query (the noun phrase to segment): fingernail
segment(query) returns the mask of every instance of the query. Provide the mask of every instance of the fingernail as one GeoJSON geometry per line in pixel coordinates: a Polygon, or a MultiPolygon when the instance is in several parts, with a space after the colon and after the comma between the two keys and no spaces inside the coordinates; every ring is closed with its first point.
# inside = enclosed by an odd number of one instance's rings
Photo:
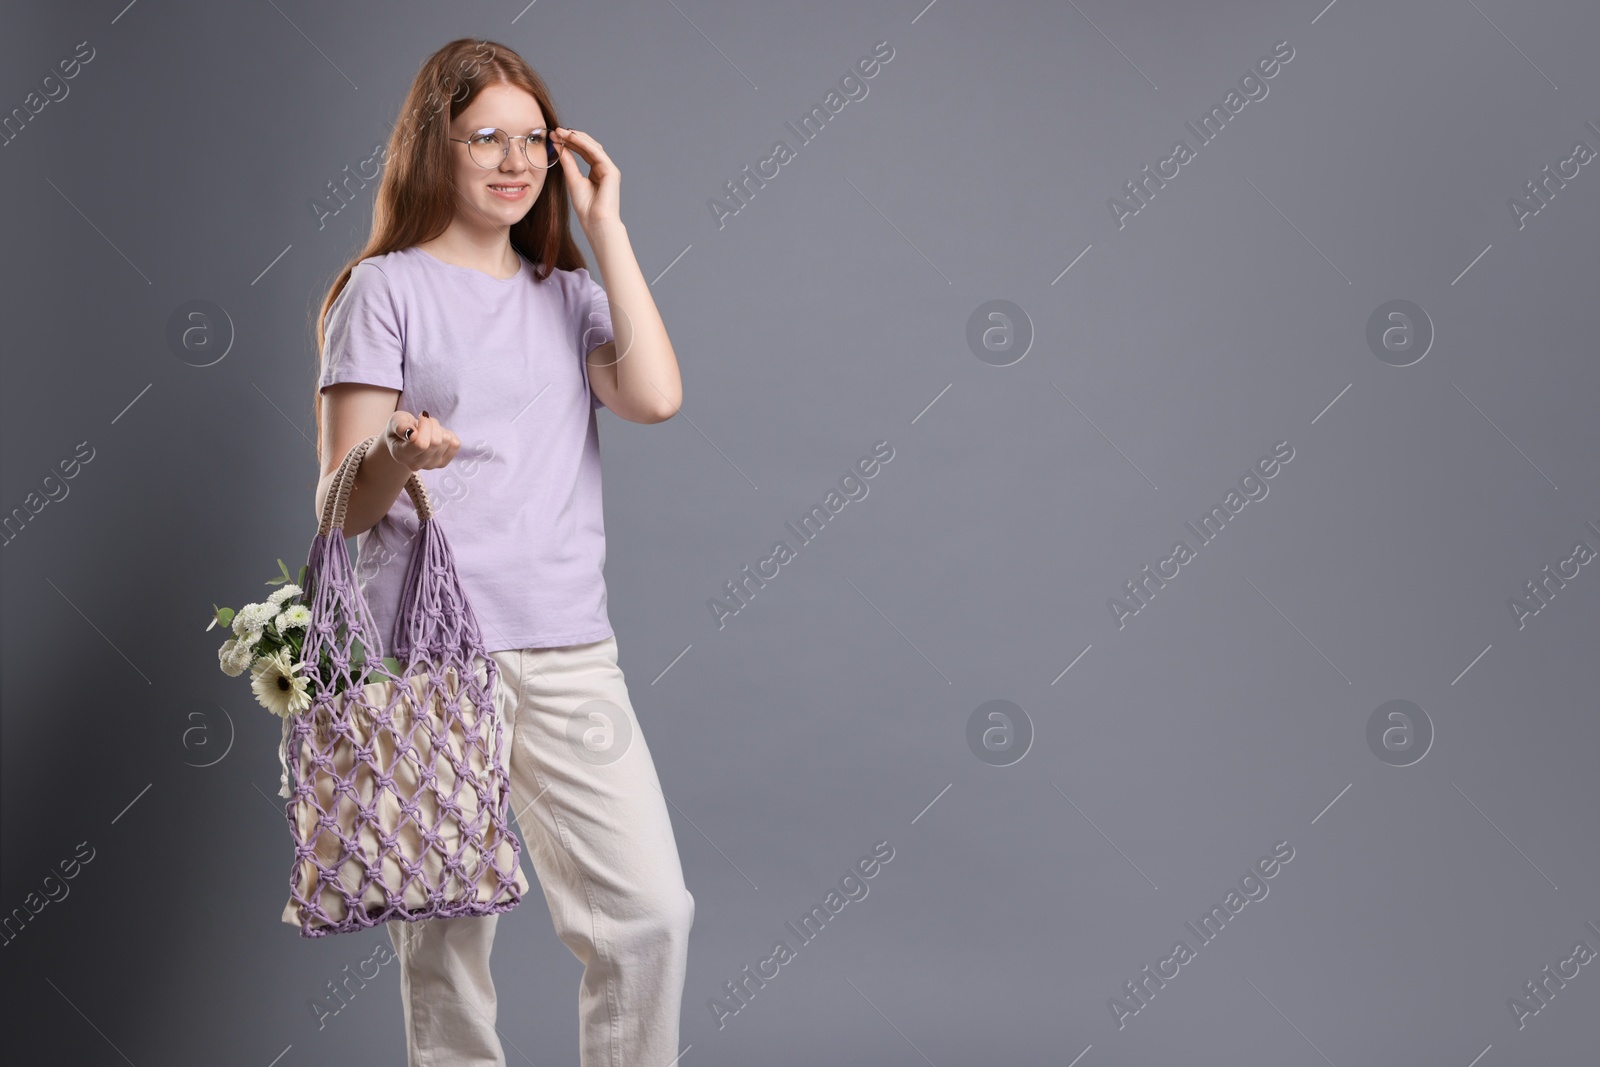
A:
{"type": "Polygon", "coordinates": [[[420,414],[424,417],[428,417],[429,413],[425,410],[423,410],[420,414]]]}

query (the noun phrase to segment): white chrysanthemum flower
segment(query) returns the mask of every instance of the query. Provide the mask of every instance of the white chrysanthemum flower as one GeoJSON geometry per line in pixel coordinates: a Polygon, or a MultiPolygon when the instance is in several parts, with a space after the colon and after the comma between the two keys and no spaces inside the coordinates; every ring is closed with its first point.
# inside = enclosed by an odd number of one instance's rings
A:
{"type": "Polygon", "coordinates": [[[308,709],[311,703],[308,678],[300,671],[304,664],[292,662],[287,649],[281,648],[270,656],[257,660],[252,670],[252,690],[257,700],[264,707],[283,718],[308,709]]]}
{"type": "Polygon", "coordinates": [[[279,633],[285,633],[291,629],[307,627],[312,616],[310,610],[306,605],[296,604],[288,607],[276,617],[275,624],[279,633]]]}
{"type": "Polygon", "coordinates": [[[267,603],[275,607],[281,606],[285,601],[301,594],[303,590],[298,586],[292,583],[286,583],[269,596],[267,603]]]}
{"type": "Polygon", "coordinates": [[[278,613],[276,606],[263,603],[252,603],[240,608],[233,618],[232,625],[233,633],[242,636],[252,632],[259,632],[278,613]]]}
{"type": "Polygon", "coordinates": [[[251,665],[254,655],[252,648],[254,641],[245,641],[239,638],[230,638],[220,647],[218,652],[220,667],[225,674],[231,677],[239,676],[251,665]]]}

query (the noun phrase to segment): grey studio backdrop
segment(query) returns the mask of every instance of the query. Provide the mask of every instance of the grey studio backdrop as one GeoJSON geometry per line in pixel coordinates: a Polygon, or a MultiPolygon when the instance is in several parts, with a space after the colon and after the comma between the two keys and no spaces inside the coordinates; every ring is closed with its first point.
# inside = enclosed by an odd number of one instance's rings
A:
{"type": "MultiPolygon", "coordinates": [[[[476,34],[517,48],[548,80],[566,123],[593,133],[622,168],[622,215],[682,362],[686,402],[670,422],[641,427],[601,411],[611,612],[634,702],[661,776],[696,907],[680,1064],[1577,1065],[1600,1053],[1600,866],[1596,851],[1600,503],[1595,241],[1600,214],[1600,11],[1577,1],[1111,3],[501,4],[108,3],[12,6],[1,42],[8,231],[4,299],[4,885],[7,1057],[15,1062],[274,1065],[404,1062],[398,979],[382,929],[306,942],[280,920],[293,848],[275,791],[277,722],[217,668],[210,605],[259,598],[279,556],[298,566],[313,532],[312,311],[370,224],[372,164],[420,60],[450,38],[476,34]],[[199,308],[205,336],[173,341],[172,323],[199,308]],[[790,530],[817,504],[828,519],[808,543],[790,530]],[[827,119],[808,141],[793,132],[815,105],[827,119]],[[780,539],[794,557],[752,582],[780,539]],[[872,78],[844,78],[879,49],[872,78]],[[845,478],[878,449],[873,478],[845,478]],[[872,879],[845,878],[878,850],[872,879]]],[[[500,923],[494,965],[509,1063],[576,1063],[578,962],[556,938],[538,889],[500,923]]]]}

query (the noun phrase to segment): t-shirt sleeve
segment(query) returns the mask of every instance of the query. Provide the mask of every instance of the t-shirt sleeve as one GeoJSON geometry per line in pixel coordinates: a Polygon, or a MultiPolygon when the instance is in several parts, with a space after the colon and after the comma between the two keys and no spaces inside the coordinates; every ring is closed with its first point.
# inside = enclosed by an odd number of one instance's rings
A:
{"type": "Polygon", "coordinates": [[[331,384],[349,382],[369,384],[401,390],[404,384],[404,349],[397,305],[386,275],[375,265],[364,261],[355,266],[347,283],[330,308],[325,324],[325,341],[319,389],[331,384]]]}
{"type": "MultiPolygon", "coordinates": [[[[579,318],[580,340],[578,349],[580,358],[585,357],[592,349],[615,340],[608,297],[604,290],[592,277],[586,268],[579,268],[573,272],[578,279],[577,301],[580,311],[579,318]]],[[[605,406],[598,396],[594,393],[591,385],[592,408],[605,406]]],[[[587,360],[584,360],[583,372],[587,381],[589,376],[587,360]]]]}

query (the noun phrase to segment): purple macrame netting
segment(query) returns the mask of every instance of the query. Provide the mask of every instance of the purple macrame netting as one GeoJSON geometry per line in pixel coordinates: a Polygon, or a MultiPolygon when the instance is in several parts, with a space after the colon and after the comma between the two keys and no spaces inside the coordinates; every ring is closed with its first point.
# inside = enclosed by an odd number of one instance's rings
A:
{"type": "Polygon", "coordinates": [[[388,921],[499,913],[517,906],[529,885],[520,865],[521,844],[508,827],[509,786],[501,758],[502,730],[492,699],[498,667],[487,653],[444,534],[433,518],[421,480],[413,474],[406,486],[421,519],[395,624],[394,655],[402,665],[397,678],[378,658],[377,627],[352,571],[343,530],[346,506],[362,458],[380,439],[374,436],[353,448],[334,477],[307,564],[311,615],[302,652],[311,678],[312,706],[284,721],[285,811],[296,845],[284,922],[300,925],[302,936],[311,938],[363,929],[388,921]],[[352,680],[340,693],[314,664],[352,680]]]}

